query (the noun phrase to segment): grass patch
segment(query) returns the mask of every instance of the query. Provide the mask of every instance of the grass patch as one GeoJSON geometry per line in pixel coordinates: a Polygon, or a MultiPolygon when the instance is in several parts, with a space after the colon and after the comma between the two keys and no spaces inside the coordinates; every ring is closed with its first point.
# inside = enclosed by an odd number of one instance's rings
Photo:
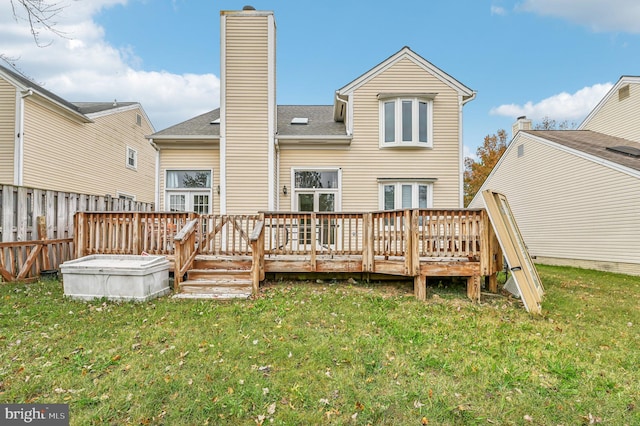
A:
{"type": "Polygon", "coordinates": [[[372,285],[337,283],[280,283],[266,286],[256,300],[224,302],[164,298],[145,303],[83,302],[64,299],[60,282],[0,285],[0,403],[69,403],[71,425],[136,424],[196,425],[317,424],[539,424],[640,424],[640,278],[562,267],[539,266],[539,271],[547,292],[541,317],[530,317],[516,300],[505,298],[486,298],[480,305],[467,301],[463,287],[432,286],[427,303],[414,300],[411,286],[372,285]]]}

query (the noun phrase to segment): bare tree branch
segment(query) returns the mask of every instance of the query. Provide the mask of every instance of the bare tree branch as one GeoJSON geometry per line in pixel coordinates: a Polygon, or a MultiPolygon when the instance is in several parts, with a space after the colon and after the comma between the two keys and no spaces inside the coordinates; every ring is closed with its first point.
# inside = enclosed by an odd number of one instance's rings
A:
{"type": "Polygon", "coordinates": [[[60,37],[66,38],[66,34],[55,27],[57,23],[54,19],[67,7],[57,2],[53,2],[44,0],[10,0],[11,5],[14,18],[16,22],[23,21],[29,24],[31,33],[37,46],[44,47],[50,45],[52,41],[45,44],[41,43],[41,32],[46,31],[50,32],[60,37]]]}

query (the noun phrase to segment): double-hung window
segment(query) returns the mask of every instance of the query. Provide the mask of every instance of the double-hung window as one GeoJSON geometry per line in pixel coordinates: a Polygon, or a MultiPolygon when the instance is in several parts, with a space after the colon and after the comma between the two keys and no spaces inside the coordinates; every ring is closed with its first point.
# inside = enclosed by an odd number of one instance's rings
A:
{"type": "Polygon", "coordinates": [[[385,182],[380,184],[380,206],[382,210],[390,210],[428,208],[432,206],[432,182],[415,182],[401,181],[399,182],[385,182]]]}
{"type": "Polygon", "coordinates": [[[433,95],[411,96],[400,96],[380,94],[380,145],[384,147],[395,146],[432,147],[432,113],[433,95]]]}

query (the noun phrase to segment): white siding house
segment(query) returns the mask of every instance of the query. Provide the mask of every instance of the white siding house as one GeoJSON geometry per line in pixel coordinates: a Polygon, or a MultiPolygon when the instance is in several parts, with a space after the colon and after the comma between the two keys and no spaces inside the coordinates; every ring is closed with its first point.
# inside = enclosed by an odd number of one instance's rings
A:
{"type": "Polygon", "coordinates": [[[530,254],[540,263],[566,265],[631,274],[640,276],[640,78],[623,76],[577,130],[553,131],[533,131],[521,126],[501,158],[469,207],[483,207],[481,191],[489,189],[506,194],[530,254]]]}

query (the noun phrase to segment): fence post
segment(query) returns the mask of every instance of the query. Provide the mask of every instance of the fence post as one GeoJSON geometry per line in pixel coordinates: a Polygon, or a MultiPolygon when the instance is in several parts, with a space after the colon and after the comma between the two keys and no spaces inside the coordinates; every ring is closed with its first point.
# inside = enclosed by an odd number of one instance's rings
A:
{"type": "MultiPolygon", "coordinates": [[[[47,240],[46,229],[46,220],[45,216],[37,216],[37,240],[47,240]]],[[[42,249],[43,269],[47,270],[51,269],[49,256],[48,247],[47,243],[43,241],[42,245],[42,249]]]]}

